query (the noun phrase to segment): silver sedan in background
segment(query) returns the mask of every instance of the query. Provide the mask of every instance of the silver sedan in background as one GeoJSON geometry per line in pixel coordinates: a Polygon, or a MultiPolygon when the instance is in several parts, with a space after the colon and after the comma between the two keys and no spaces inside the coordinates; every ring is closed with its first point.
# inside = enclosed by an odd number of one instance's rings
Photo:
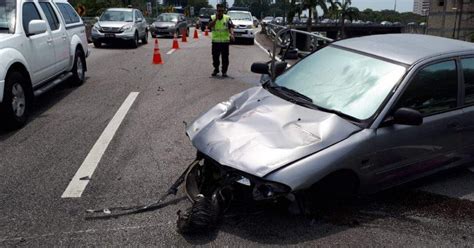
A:
{"type": "Polygon", "coordinates": [[[186,18],[183,14],[175,13],[164,13],[159,15],[155,21],[150,25],[150,31],[153,38],[156,38],[157,35],[174,36],[175,34],[178,38],[184,31],[189,37],[189,29],[186,18]]]}

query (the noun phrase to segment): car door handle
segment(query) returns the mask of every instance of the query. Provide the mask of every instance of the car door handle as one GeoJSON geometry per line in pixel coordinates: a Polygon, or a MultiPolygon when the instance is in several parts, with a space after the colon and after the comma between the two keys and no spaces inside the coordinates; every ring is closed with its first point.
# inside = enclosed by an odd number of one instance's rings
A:
{"type": "Polygon", "coordinates": [[[68,35],[65,35],[61,36],[65,41],[67,37],[67,36],[68,35]]]}
{"type": "Polygon", "coordinates": [[[48,44],[52,44],[53,40],[54,39],[48,39],[47,42],[48,44]]]}

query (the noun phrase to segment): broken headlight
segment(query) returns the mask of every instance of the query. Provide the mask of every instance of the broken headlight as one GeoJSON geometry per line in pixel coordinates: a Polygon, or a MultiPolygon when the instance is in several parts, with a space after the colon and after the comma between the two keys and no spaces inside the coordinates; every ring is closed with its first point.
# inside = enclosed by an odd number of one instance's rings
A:
{"type": "Polygon", "coordinates": [[[264,200],[273,199],[277,197],[286,195],[287,194],[291,191],[290,187],[287,186],[279,183],[267,181],[263,181],[255,184],[252,191],[252,196],[254,200],[264,200]]]}

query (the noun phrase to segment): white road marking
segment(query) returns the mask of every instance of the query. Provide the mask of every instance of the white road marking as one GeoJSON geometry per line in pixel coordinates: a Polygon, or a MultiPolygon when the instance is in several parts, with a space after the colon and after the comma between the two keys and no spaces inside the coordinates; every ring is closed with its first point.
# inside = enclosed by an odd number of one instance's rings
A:
{"type": "Polygon", "coordinates": [[[176,51],[176,49],[172,49],[166,53],[169,54],[167,55],[174,53],[172,52],[176,51]]]}
{"type": "MultiPolygon", "coordinates": [[[[263,47],[255,38],[254,40],[255,44],[260,48],[267,54],[271,57],[273,57],[271,52],[270,52],[263,47]]],[[[277,61],[281,62],[281,59],[277,56],[275,56],[275,58],[277,61]]],[[[257,30],[256,35],[260,32],[258,31],[257,30]]]]}
{"type": "Polygon", "coordinates": [[[76,198],[81,196],[93,174],[104,153],[119,127],[124,118],[140,92],[131,92],[125,100],[96,142],[87,156],[62,195],[61,198],[76,198]]]}

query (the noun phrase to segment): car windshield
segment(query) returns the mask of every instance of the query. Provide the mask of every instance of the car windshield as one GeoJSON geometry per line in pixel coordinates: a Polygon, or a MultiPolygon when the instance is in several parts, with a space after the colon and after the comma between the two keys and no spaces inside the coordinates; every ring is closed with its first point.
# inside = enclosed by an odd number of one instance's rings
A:
{"type": "Polygon", "coordinates": [[[172,15],[166,14],[164,15],[159,15],[157,19],[158,22],[177,22],[178,20],[178,19],[177,15],[172,15]]]}
{"type": "Polygon", "coordinates": [[[15,23],[16,17],[15,19],[16,13],[16,1],[14,0],[0,0],[0,33],[14,33],[15,23]]]}
{"type": "Polygon", "coordinates": [[[210,16],[215,14],[216,12],[216,10],[215,9],[207,8],[205,9],[200,9],[199,14],[201,16],[210,16]]]}
{"type": "Polygon", "coordinates": [[[247,20],[252,21],[252,17],[249,13],[241,12],[229,12],[229,15],[232,20],[247,20]]]}
{"type": "Polygon", "coordinates": [[[133,22],[133,16],[132,11],[127,11],[111,10],[107,10],[107,11],[103,13],[100,19],[100,21],[108,21],[127,22],[133,22]]]}
{"type": "Polygon", "coordinates": [[[315,53],[297,64],[276,79],[275,84],[285,87],[309,98],[316,107],[340,113],[361,120],[365,120],[373,116],[382,103],[400,80],[406,71],[406,67],[369,56],[333,47],[327,47],[315,53]]]}

